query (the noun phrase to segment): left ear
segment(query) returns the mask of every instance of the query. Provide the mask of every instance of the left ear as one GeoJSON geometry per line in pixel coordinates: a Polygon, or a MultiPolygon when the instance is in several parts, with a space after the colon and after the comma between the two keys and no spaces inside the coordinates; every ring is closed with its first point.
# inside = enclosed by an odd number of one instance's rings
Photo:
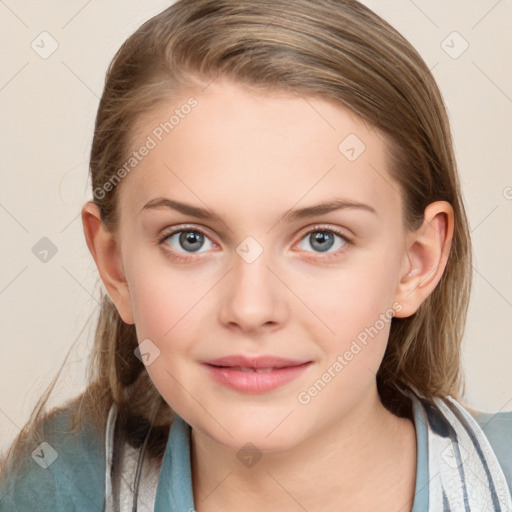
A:
{"type": "Polygon", "coordinates": [[[421,226],[416,230],[408,233],[406,250],[395,295],[395,301],[402,306],[400,310],[395,311],[394,316],[404,318],[413,315],[426,298],[432,293],[443,275],[450,252],[454,228],[454,215],[452,205],[445,201],[437,201],[427,206],[424,213],[424,220],[421,226]]]}

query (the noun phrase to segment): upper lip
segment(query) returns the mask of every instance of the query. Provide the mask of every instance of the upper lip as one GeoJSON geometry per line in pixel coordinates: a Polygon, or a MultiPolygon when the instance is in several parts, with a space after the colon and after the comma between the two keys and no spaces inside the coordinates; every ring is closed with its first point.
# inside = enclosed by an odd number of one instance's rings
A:
{"type": "Polygon", "coordinates": [[[308,361],[291,359],[274,356],[260,356],[254,357],[239,355],[232,355],[210,360],[204,362],[207,364],[217,366],[230,367],[253,368],[280,368],[297,366],[310,362],[308,361]]]}

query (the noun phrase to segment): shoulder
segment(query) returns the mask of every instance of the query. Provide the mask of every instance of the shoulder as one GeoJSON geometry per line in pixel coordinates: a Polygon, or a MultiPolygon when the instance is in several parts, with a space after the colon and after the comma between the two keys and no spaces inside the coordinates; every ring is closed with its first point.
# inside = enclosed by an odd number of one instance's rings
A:
{"type": "Polygon", "coordinates": [[[6,463],[7,467],[0,485],[0,508],[2,512],[27,511],[46,511],[51,510],[55,512],[79,510],[84,511],[103,511],[105,462],[104,457],[104,437],[101,433],[89,426],[72,428],[72,414],[78,402],[71,402],[63,408],[59,409],[46,420],[37,431],[36,440],[28,440],[24,442],[21,455],[15,461],[7,459],[6,463]]]}
{"type": "Polygon", "coordinates": [[[483,431],[495,453],[507,480],[512,492],[512,411],[508,412],[488,413],[482,412],[469,407],[465,405],[466,410],[473,416],[483,431]]]}

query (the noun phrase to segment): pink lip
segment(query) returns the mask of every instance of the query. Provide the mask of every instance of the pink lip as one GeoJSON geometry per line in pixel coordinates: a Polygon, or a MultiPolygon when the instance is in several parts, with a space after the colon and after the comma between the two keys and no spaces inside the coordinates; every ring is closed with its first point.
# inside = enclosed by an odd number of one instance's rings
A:
{"type": "Polygon", "coordinates": [[[285,384],[296,378],[310,365],[312,361],[302,361],[269,356],[252,357],[238,356],[229,356],[204,362],[203,364],[217,382],[237,391],[254,394],[268,392],[285,384]],[[268,369],[263,372],[251,371],[250,369],[268,369]]]}

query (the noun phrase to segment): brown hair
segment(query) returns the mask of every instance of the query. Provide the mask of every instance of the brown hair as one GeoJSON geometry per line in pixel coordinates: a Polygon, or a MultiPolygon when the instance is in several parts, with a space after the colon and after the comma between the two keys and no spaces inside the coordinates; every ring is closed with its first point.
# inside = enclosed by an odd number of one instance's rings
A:
{"type": "MultiPolygon", "coordinates": [[[[107,72],[104,90],[98,109],[90,158],[94,202],[99,205],[104,225],[114,233],[118,224],[116,198],[119,186],[101,194],[94,193],[114,176],[132,150],[137,121],[174,93],[202,80],[206,84],[220,75],[268,94],[274,91],[297,92],[330,100],[348,107],[378,130],[386,140],[390,155],[390,172],[401,188],[404,204],[404,221],[410,229],[416,229],[422,221],[425,206],[440,199],[450,202],[454,210],[455,230],[450,256],[441,281],[415,314],[408,318],[393,319],[387,349],[377,376],[378,388],[384,405],[398,414],[400,400],[393,391],[398,387],[412,385],[427,397],[451,395],[457,399],[461,389],[460,346],[464,327],[471,285],[471,253],[469,233],[453,151],[449,122],[441,94],[429,69],[414,48],[387,22],[355,0],[180,0],[142,25],[118,50],[107,72]]],[[[152,384],[143,364],[134,354],[137,344],[135,327],[123,322],[109,297],[103,292],[90,369],[90,383],[78,400],[75,416],[76,424],[87,422],[103,429],[111,402],[117,403],[128,439],[137,446],[153,423],[149,452],[156,460],[162,456],[173,412],[152,384]]],[[[46,394],[15,444],[28,439],[45,418],[41,413],[46,394]]]]}

